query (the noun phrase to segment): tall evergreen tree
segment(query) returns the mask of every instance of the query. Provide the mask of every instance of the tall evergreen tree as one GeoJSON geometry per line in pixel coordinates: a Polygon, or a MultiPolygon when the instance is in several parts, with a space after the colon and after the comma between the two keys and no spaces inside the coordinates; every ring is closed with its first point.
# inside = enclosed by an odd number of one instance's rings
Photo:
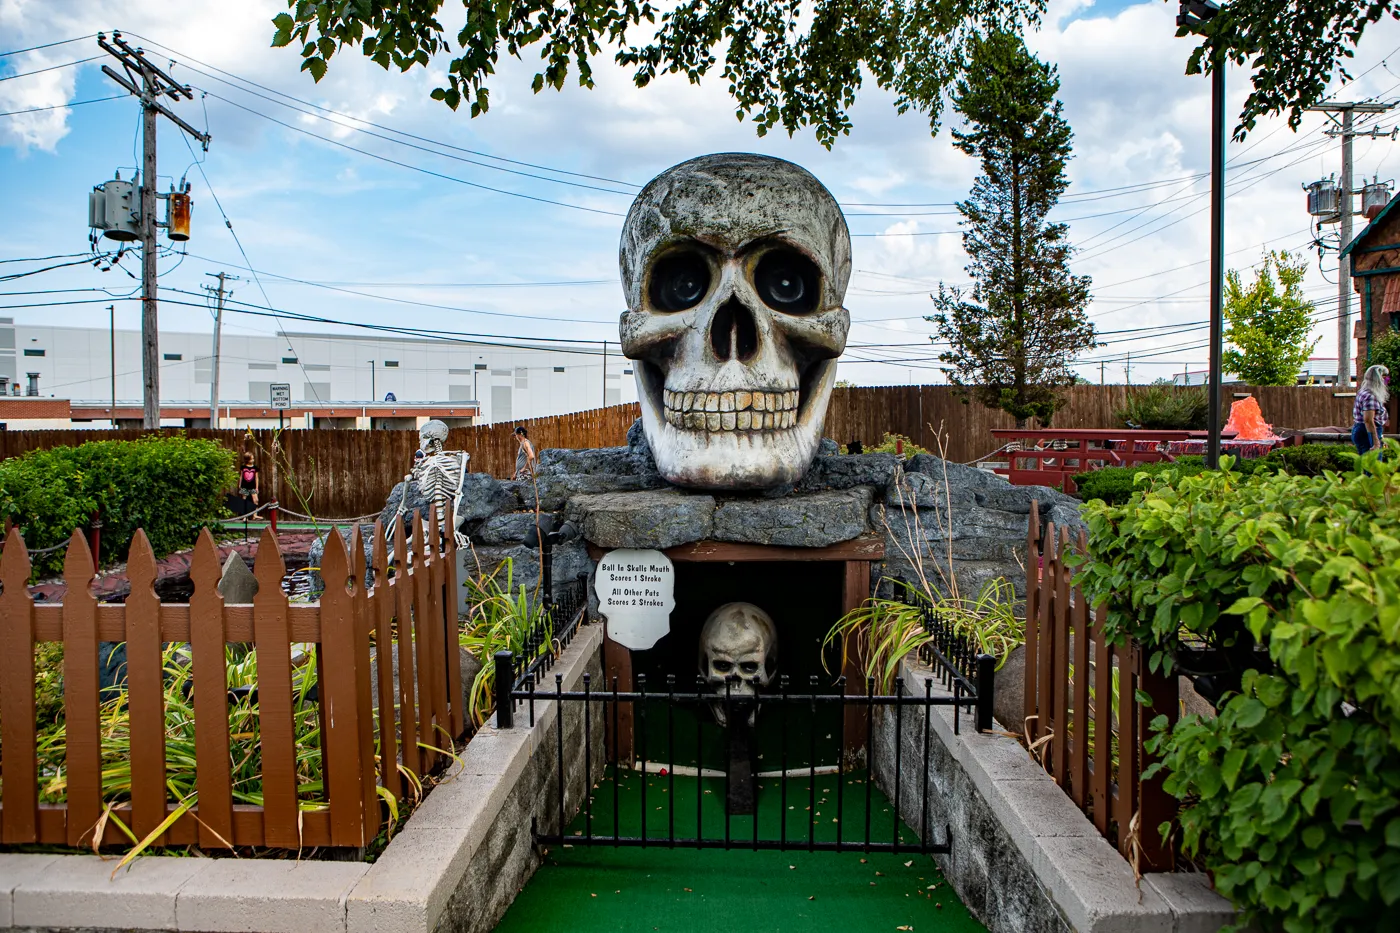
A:
{"type": "Polygon", "coordinates": [[[1072,132],[1055,97],[1059,87],[1057,71],[1031,55],[1018,35],[1000,31],[973,42],[971,66],[957,84],[952,102],[969,126],[953,133],[955,146],[982,163],[969,198],[956,204],[963,217],[963,246],[971,261],[966,268],[974,283],[970,291],[941,284],[934,299],[938,313],[928,318],[951,348],[939,355],[949,379],[987,407],[1008,411],[1022,427],[1031,416],[1046,424],[1064,401],[1058,390],[1075,382],[1069,363],[1076,355],[1097,345],[1094,329],[1083,312],[1089,297],[1090,278],[1071,274],[1067,265],[1072,252],[1065,224],[1049,222],[1048,215],[1068,185],[1064,169],[1071,152],[1072,132]]]}

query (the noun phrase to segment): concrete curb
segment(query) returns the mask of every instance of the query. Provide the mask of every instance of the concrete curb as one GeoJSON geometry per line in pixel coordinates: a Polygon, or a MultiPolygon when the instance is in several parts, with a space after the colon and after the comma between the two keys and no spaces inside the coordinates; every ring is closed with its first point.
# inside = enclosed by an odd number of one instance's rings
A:
{"type": "MultiPolygon", "coordinates": [[[[312,861],[211,859],[143,855],[113,877],[116,862],[90,855],[0,854],[0,929],[200,931],[204,933],[414,933],[432,931],[519,777],[558,716],[553,704],[539,703],[533,729],[526,722],[509,731],[496,731],[493,720],[469,742],[464,752],[374,864],[312,861]]],[[[565,689],[573,689],[597,654],[603,640],[602,625],[583,626],[550,673],[562,674],[565,689]]]]}
{"type": "MultiPolygon", "coordinates": [[[[951,707],[933,707],[930,732],[965,775],[973,790],[989,807],[996,826],[1035,875],[1038,886],[1068,929],[1083,933],[1214,933],[1237,918],[1230,903],[1210,888],[1204,874],[1145,874],[1139,887],[1131,867],[1016,740],[1006,735],[975,733],[970,715],[963,713],[959,733],[954,735],[954,713],[951,707]]],[[[958,836],[956,827],[950,863],[973,856],[964,849],[983,841],[967,831],[958,836]]],[[[905,662],[902,671],[906,684],[920,684],[933,673],[905,662]]],[[[959,886],[957,864],[948,865],[948,876],[958,894],[968,900],[959,886]]],[[[998,924],[995,917],[980,917],[994,933],[1015,928],[998,924]]],[[[933,695],[949,695],[934,680],[933,695]]]]}

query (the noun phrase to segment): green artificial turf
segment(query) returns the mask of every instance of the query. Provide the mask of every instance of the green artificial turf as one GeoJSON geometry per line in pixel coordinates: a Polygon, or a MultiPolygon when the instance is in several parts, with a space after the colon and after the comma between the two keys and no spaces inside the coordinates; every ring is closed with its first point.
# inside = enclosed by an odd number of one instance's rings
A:
{"type": "MultiPolygon", "coordinates": [[[[983,931],[956,898],[930,856],[909,852],[863,854],[858,845],[865,839],[866,801],[869,792],[872,841],[891,841],[897,825],[901,842],[917,848],[917,836],[894,820],[890,802],[857,771],[846,775],[837,824],[837,775],[818,775],[814,788],[804,776],[760,781],[757,814],[759,839],[778,839],[784,831],[789,842],[800,846],[808,837],[809,819],[817,840],[835,840],[838,827],[851,852],[755,851],[742,846],[753,838],[754,818],[734,817],[727,821],[732,850],[684,848],[683,840],[695,838],[698,818],[705,839],[725,839],[724,780],[648,774],[644,810],[641,774],[625,771],[615,784],[610,773],[595,788],[591,809],[592,835],[639,836],[645,814],[646,837],[657,840],[656,848],[568,845],[550,848],[541,867],[497,927],[498,933],[637,931],[781,933],[863,933],[867,931],[983,931]],[[669,848],[673,812],[675,837],[683,844],[669,848]]],[[[586,811],[575,819],[565,835],[580,836],[590,824],[586,811]]]]}

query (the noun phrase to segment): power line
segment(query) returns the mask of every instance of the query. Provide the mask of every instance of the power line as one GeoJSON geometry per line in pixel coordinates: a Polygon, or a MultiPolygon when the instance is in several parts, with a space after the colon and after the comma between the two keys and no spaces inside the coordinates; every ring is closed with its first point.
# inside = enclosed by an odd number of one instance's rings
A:
{"type": "Polygon", "coordinates": [[[66,103],[6,112],[0,112],[0,117],[14,116],[74,107],[126,98],[125,93],[106,97],[77,101],[73,101],[66,103]]]}
{"type": "Polygon", "coordinates": [[[58,46],[83,41],[87,39],[93,38],[97,35],[94,33],[74,38],[57,41],[22,49],[0,53],[0,58],[5,58],[11,56],[58,46]]]}
{"type": "Polygon", "coordinates": [[[39,74],[51,71],[75,66],[94,61],[103,57],[99,55],[38,69],[31,71],[22,73],[0,76],[0,82],[12,80],[39,74]]]}

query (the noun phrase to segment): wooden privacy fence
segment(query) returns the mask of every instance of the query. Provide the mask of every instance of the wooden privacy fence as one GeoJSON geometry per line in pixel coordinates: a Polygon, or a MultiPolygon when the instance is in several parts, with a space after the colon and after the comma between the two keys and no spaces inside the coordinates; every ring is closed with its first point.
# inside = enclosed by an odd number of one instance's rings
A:
{"type": "MultiPolygon", "coordinates": [[[[133,587],[125,604],[98,604],[88,589],[95,571],[84,536],[75,530],[66,555],[67,592],[63,604],[36,604],[28,593],[29,559],[19,532],[12,530],[0,561],[0,716],[0,843],[90,845],[106,810],[150,844],[237,847],[366,846],[380,829],[380,794],[402,798],[411,785],[441,762],[437,749],[465,732],[457,635],[455,538],[439,535],[434,516],[426,529],[415,517],[409,554],[402,519],[395,523],[393,577],[384,538],[376,524],[371,564],[373,585],[365,587],[366,565],[359,529],[352,529],[348,549],[339,534],[329,534],[321,571],[327,583],[320,604],[290,604],[280,585],[285,569],[275,536],[265,529],[256,556],[257,595],[251,605],[225,604],[217,588],[221,573],[215,544],[207,529],[199,537],[190,570],[194,589],[189,605],[161,604],[154,591],[156,563],[145,533],[137,531],[127,568],[133,587]],[[35,648],[37,642],[59,642],[63,649],[63,731],[56,756],[49,741],[39,747],[35,704],[35,648]],[[126,643],[126,696],[108,700],[99,689],[99,642],[126,643]],[[173,800],[166,780],[190,764],[166,746],[194,721],[194,792],[173,800]],[[258,665],[251,691],[229,688],[229,646],[252,648],[258,665]],[[179,697],[171,686],[170,644],[188,644],[192,697],[179,697]],[[120,711],[124,701],[128,740],[114,739],[103,718],[120,711]],[[130,762],[129,790],[104,788],[104,778],[130,762]],[[45,802],[57,778],[67,780],[62,802],[45,802]],[[398,644],[396,695],[389,645],[398,644]],[[241,733],[230,733],[230,715],[240,715],[241,733]],[[261,805],[245,802],[260,782],[261,805]],[[378,647],[379,664],[371,665],[371,643],[378,647]]],[[[109,818],[101,844],[131,843],[109,818]]]]}
{"type": "MultiPolygon", "coordinates": [[[[243,430],[186,429],[187,436],[215,439],[235,452],[255,451],[262,471],[263,499],[275,498],[286,508],[320,517],[345,519],[379,512],[390,489],[411,469],[413,453],[419,442],[416,430],[288,430],[281,433],[281,451],[275,485],[270,455],[275,432],[269,429],[243,430]]],[[[926,449],[938,451],[938,430],[943,431],[949,460],[969,463],[1001,446],[991,431],[1016,427],[1013,418],[975,403],[964,404],[951,386],[890,386],[886,387],[843,387],[835,389],[822,432],[842,445],[857,439],[867,446],[879,444],[886,432],[905,435],[926,449]]],[[[447,448],[471,453],[471,469],[504,479],[513,476],[517,446],[512,434],[517,423],[526,425],[535,449],[607,447],[625,444],[627,430],[639,415],[639,405],[628,404],[516,422],[450,429],[447,448]]],[[[1276,426],[1297,429],[1351,423],[1351,397],[1337,397],[1331,387],[1234,387],[1236,392],[1250,391],[1257,397],[1266,419],[1276,426]]],[[[1121,427],[1113,413],[1125,405],[1130,386],[1074,386],[1066,390],[1067,405],[1053,419],[1057,429],[1104,429],[1121,427]]],[[[138,430],[68,430],[0,431],[0,459],[36,449],[76,445],[90,440],[134,439],[150,432],[138,430]]]]}
{"type": "Polygon", "coordinates": [[[1108,840],[1128,858],[1138,853],[1141,870],[1172,871],[1175,853],[1157,831],[1160,824],[1174,819],[1178,803],[1162,789],[1160,776],[1146,782],[1140,775],[1154,760],[1143,744],[1151,734],[1147,723],[1164,712],[1172,723],[1178,718],[1177,680],[1150,672],[1140,646],[1117,647],[1103,637],[1104,608],[1091,612],[1064,559],[1074,546],[1084,550],[1084,534],[1072,545],[1067,531],[1048,522],[1042,540],[1037,505],[1032,501],[1027,546],[1027,584],[1024,698],[1027,736],[1045,768],[1108,840]],[[1139,690],[1153,701],[1149,707],[1139,701],[1139,690]]]}

